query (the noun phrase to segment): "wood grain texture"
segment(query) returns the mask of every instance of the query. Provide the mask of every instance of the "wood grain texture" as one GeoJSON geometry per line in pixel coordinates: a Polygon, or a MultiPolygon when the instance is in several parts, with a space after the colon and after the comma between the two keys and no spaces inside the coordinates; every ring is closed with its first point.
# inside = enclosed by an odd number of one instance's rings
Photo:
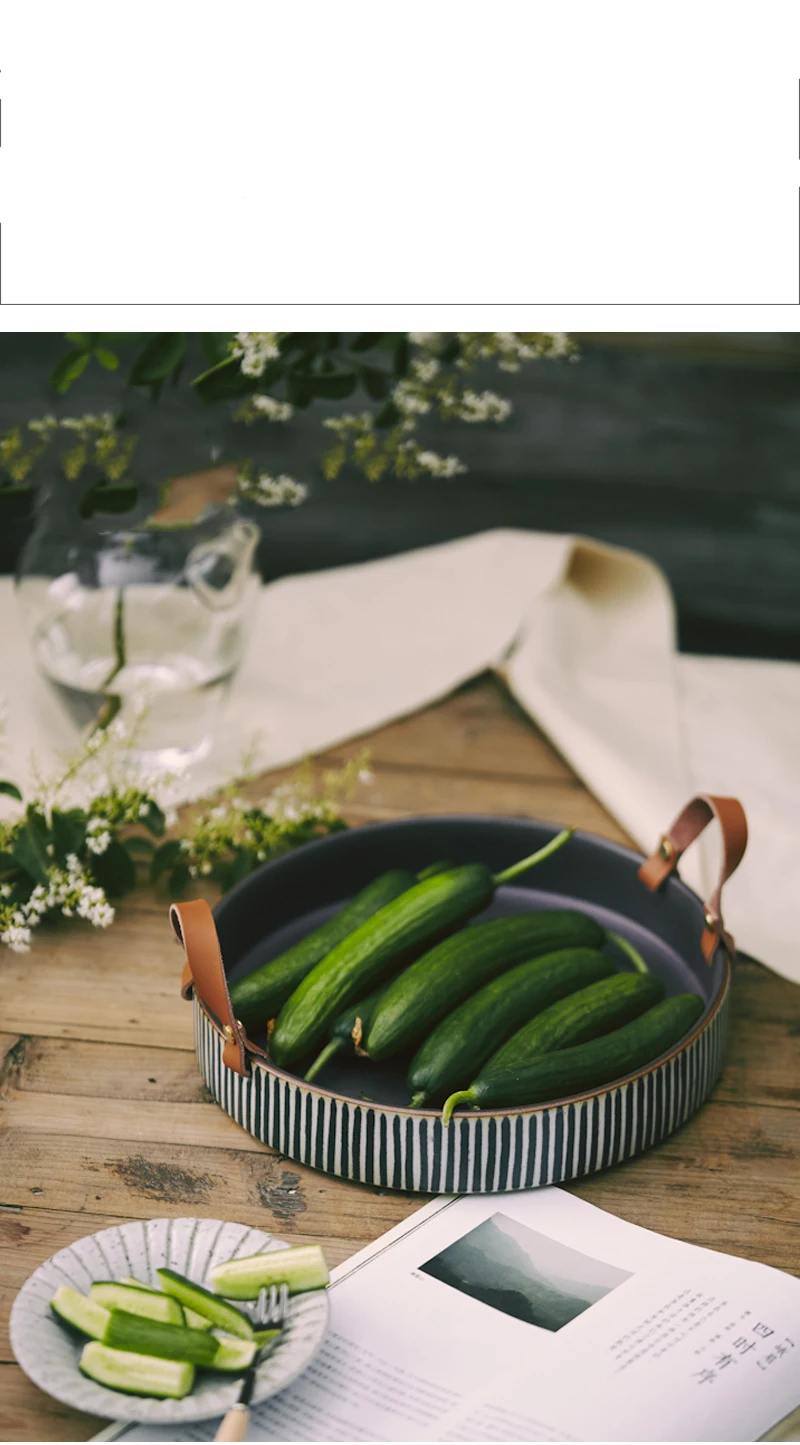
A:
{"type": "MultiPolygon", "coordinates": [[[[293,1163],[250,1137],[209,1100],[194,1061],[190,1008],[177,996],[181,956],[171,940],[164,899],[144,889],[124,905],[110,934],[77,927],[41,935],[30,955],[0,954],[0,996],[4,1001],[0,1042],[0,1363],[0,1440],[86,1440],[101,1424],[62,1408],[32,1387],[10,1361],[6,1322],[12,1298],[28,1274],[56,1250],[92,1231],[126,1219],[201,1214],[252,1223],[298,1243],[319,1241],[334,1265],[420,1207],[423,1198],[347,1184],[293,1163]]],[[[644,1227],[799,1273],[800,1210],[800,1067],[800,990],[750,960],[739,960],[735,974],[731,1031],[725,1072],[710,1102],[673,1137],[638,1159],[567,1187],[574,1193],[644,1227]]],[[[625,842],[624,835],[496,683],[483,679],[427,710],[363,739],[373,754],[375,778],[347,808],[350,820],[465,811],[537,816],[581,826],[625,842]]],[[[252,783],[253,796],[262,796],[283,773],[252,783]]],[[[323,761],[334,764],[356,749],[333,749],[323,761]]],[[[781,1439],[797,1439],[796,1427],[786,1424],[781,1439]]]]}

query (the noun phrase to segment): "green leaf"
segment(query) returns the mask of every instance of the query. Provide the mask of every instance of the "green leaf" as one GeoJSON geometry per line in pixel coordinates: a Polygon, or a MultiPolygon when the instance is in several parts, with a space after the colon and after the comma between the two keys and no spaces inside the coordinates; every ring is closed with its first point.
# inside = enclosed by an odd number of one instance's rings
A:
{"type": "Polygon", "coordinates": [[[356,373],[351,370],[340,370],[323,373],[293,373],[302,389],[313,397],[319,397],[329,399],[342,399],[352,394],[357,384],[356,373]]]}
{"type": "Polygon", "coordinates": [[[65,394],[71,385],[82,373],[85,369],[89,359],[89,352],[75,349],[69,352],[57,363],[51,374],[50,383],[53,390],[59,395],[65,394]]]}
{"type": "Polygon", "coordinates": [[[95,349],[94,354],[101,366],[108,371],[113,371],[117,369],[119,365],[119,359],[117,355],[109,349],[103,347],[95,349]]]}
{"type": "Polygon", "coordinates": [[[393,356],[393,368],[396,377],[401,378],[405,376],[408,370],[411,354],[411,350],[407,335],[403,334],[395,346],[393,356]]]}
{"type": "Polygon", "coordinates": [[[0,854],[0,874],[4,874],[18,867],[13,854],[9,851],[2,851],[0,854]]]}
{"type": "Polygon", "coordinates": [[[449,364],[456,360],[460,353],[461,348],[461,344],[457,335],[452,335],[446,340],[441,348],[439,355],[442,362],[449,364]]]}
{"type": "Polygon", "coordinates": [[[52,833],[55,860],[62,868],[66,866],[66,859],[69,854],[78,855],[86,839],[86,824],[83,810],[75,808],[65,811],[53,809],[51,817],[52,833]]]}
{"type": "Polygon", "coordinates": [[[123,844],[131,854],[140,854],[148,856],[152,855],[155,850],[155,845],[152,840],[141,835],[132,835],[127,837],[123,840],[123,844]]]}
{"type": "Polygon", "coordinates": [[[198,340],[201,350],[208,361],[214,365],[230,358],[231,346],[233,339],[233,333],[198,333],[198,340]]]}
{"type": "Polygon", "coordinates": [[[185,890],[191,880],[189,865],[184,862],[176,865],[171,872],[168,881],[168,889],[171,897],[179,897],[185,890]]]}
{"type": "Polygon", "coordinates": [[[36,809],[29,806],[25,825],[15,832],[12,842],[12,852],[15,860],[37,883],[48,884],[48,869],[51,863],[47,848],[51,841],[51,835],[44,815],[36,809]]]}
{"type": "Polygon", "coordinates": [[[98,513],[112,514],[116,515],[128,511],[135,506],[138,495],[138,488],[135,483],[111,484],[102,480],[92,485],[81,497],[78,507],[79,516],[85,520],[98,513]]]}
{"type": "Polygon", "coordinates": [[[387,396],[392,386],[392,378],[388,372],[376,367],[362,366],[358,372],[361,381],[368,395],[375,400],[381,400],[387,396]]]}
{"type": "Polygon", "coordinates": [[[374,415],[373,422],[374,426],[378,429],[383,429],[388,428],[397,423],[400,418],[401,413],[395,404],[392,400],[387,400],[374,415]]]}
{"type": "Polygon", "coordinates": [[[134,363],[130,375],[131,385],[152,385],[162,381],[182,362],[186,347],[186,335],[182,333],[157,333],[151,339],[134,363]]]}
{"type": "Polygon", "coordinates": [[[235,856],[231,865],[229,887],[239,882],[251,873],[256,865],[256,855],[255,850],[241,847],[236,849],[235,856]]]}
{"type": "MultiPolygon", "coordinates": [[[[246,377],[241,371],[239,358],[227,357],[193,379],[192,386],[204,403],[212,403],[220,400],[233,399],[247,394],[253,391],[259,386],[269,386],[268,376],[275,368],[268,368],[261,378],[246,377]]],[[[282,367],[278,366],[275,375],[282,375],[282,367]]]]}
{"type": "Polygon", "coordinates": [[[151,799],[148,806],[148,810],[146,814],[141,816],[141,820],[145,827],[156,837],[163,837],[166,825],[164,813],[157,803],[151,799]]]}
{"type": "Polygon", "coordinates": [[[136,872],[133,860],[128,852],[118,840],[114,838],[104,853],[93,857],[91,864],[92,873],[109,898],[121,897],[136,887],[136,872]]]}
{"type": "Polygon", "coordinates": [[[78,333],[65,333],[65,339],[71,342],[72,346],[81,350],[88,350],[91,346],[91,339],[90,334],[77,332],[78,333]]]}
{"type": "Polygon", "coordinates": [[[0,781],[0,794],[10,796],[22,801],[22,794],[18,787],[10,781],[0,781]]]}
{"type": "Polygon", "coordinates": [[[287,399],[293,407],[301,409],[306,408],[310,403],[312,399],[312,395],[305,387],[294,373],[289,373],[287,379],[287,399]]]}
{"type": "Polygon", "coordinates": [[[382,333],[361,333],[349,344],[349,350],[356,352],[360,352],[370,350],[378,346],[382,338],[382,333]]]}
{"type": "Polygon", "coordinates": [[[165,842],[155,850],[151,864],[151,879],[153,883],[157,882],[164,872],[172,868],[183,856],[183,851],[180,840],[174,839],[165,842]]]}

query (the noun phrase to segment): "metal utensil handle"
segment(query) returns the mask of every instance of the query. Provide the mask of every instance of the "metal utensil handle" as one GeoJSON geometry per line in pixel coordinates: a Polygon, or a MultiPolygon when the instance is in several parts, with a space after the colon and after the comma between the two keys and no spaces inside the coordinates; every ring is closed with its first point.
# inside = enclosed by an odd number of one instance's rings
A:
{"type": "Polygon", "coordinates": [[[655,851],[638,870],[638,876],[648,889],[655,892],[674,871],[683,853],[713,819],[719,822],[723,845],[721,869],[717,885],[704,907],[704,928],[701,945],[705,959],[710,964],[718,946],[723,944],[732,958],[735,951],[734,938],[724,930],[721,906],[722,888],[741,862],[746,849],[748,837],[747,819],[742,805],[736,798],[711,795],[697,795],[686,804],[667,831],[663,834],[655,851]]]}

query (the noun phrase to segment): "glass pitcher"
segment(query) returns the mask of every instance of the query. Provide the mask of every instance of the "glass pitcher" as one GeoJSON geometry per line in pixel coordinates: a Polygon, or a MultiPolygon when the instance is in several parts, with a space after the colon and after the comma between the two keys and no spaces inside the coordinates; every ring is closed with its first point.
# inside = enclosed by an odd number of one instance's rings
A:
{"type": "Polygon", "coordinates": [[[131,736],[131,759],[157,771],[180,772],[209,753],[224,700],[241,661],[258,585],[253,558],[260,533],[255,524],[238,516],[230,503],[212,505],[190,523],[120,525],[120,519],[104,516],[81,521],[60,487],[44,496],[39,506],[37,524],[20,558],[16,592],[37,667],[78,729],[107,726],[117,715],[131,736]]]}

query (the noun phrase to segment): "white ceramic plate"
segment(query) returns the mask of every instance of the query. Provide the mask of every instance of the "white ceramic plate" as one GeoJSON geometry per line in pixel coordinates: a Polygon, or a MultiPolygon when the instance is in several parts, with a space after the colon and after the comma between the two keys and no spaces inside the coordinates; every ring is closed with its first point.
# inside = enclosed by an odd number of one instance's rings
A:
{"type": "MultiPolygon", "coordinates": [[[[226,1260],[284,1247],[286,1243],[258,1229],[212,1219],[181,1218],[131,1222],[97,1232],[56,1253],[29,1278],[16,1297],[10,1316],[10,1340],[17,1361],[34,1383],[55,1398],[81,1411],[120,1420],[134,1420],[167,1425],[222,1416],[238,1397],[240,1378],[198,1372],[193,1391],[182,1400],[160,1400],[130,1395],[103,1387],[81,1374],[77,1366],[83,1342],[58,1323],[48,1305],[59,1284],[67,1284],[86,1294],[93,1281],[133,1276],[157,1289],[156,1268],[168,1266],[207,1288],[210,1268],[226,1260]]],[[[328,1325],[329,1307],[326,1291],[320,1290],[292,1297],[283,1337],[258,1370],[251,1404],[257,1404],[283,1389],[305,1369],[322,1344],[328,1325]]]]}

